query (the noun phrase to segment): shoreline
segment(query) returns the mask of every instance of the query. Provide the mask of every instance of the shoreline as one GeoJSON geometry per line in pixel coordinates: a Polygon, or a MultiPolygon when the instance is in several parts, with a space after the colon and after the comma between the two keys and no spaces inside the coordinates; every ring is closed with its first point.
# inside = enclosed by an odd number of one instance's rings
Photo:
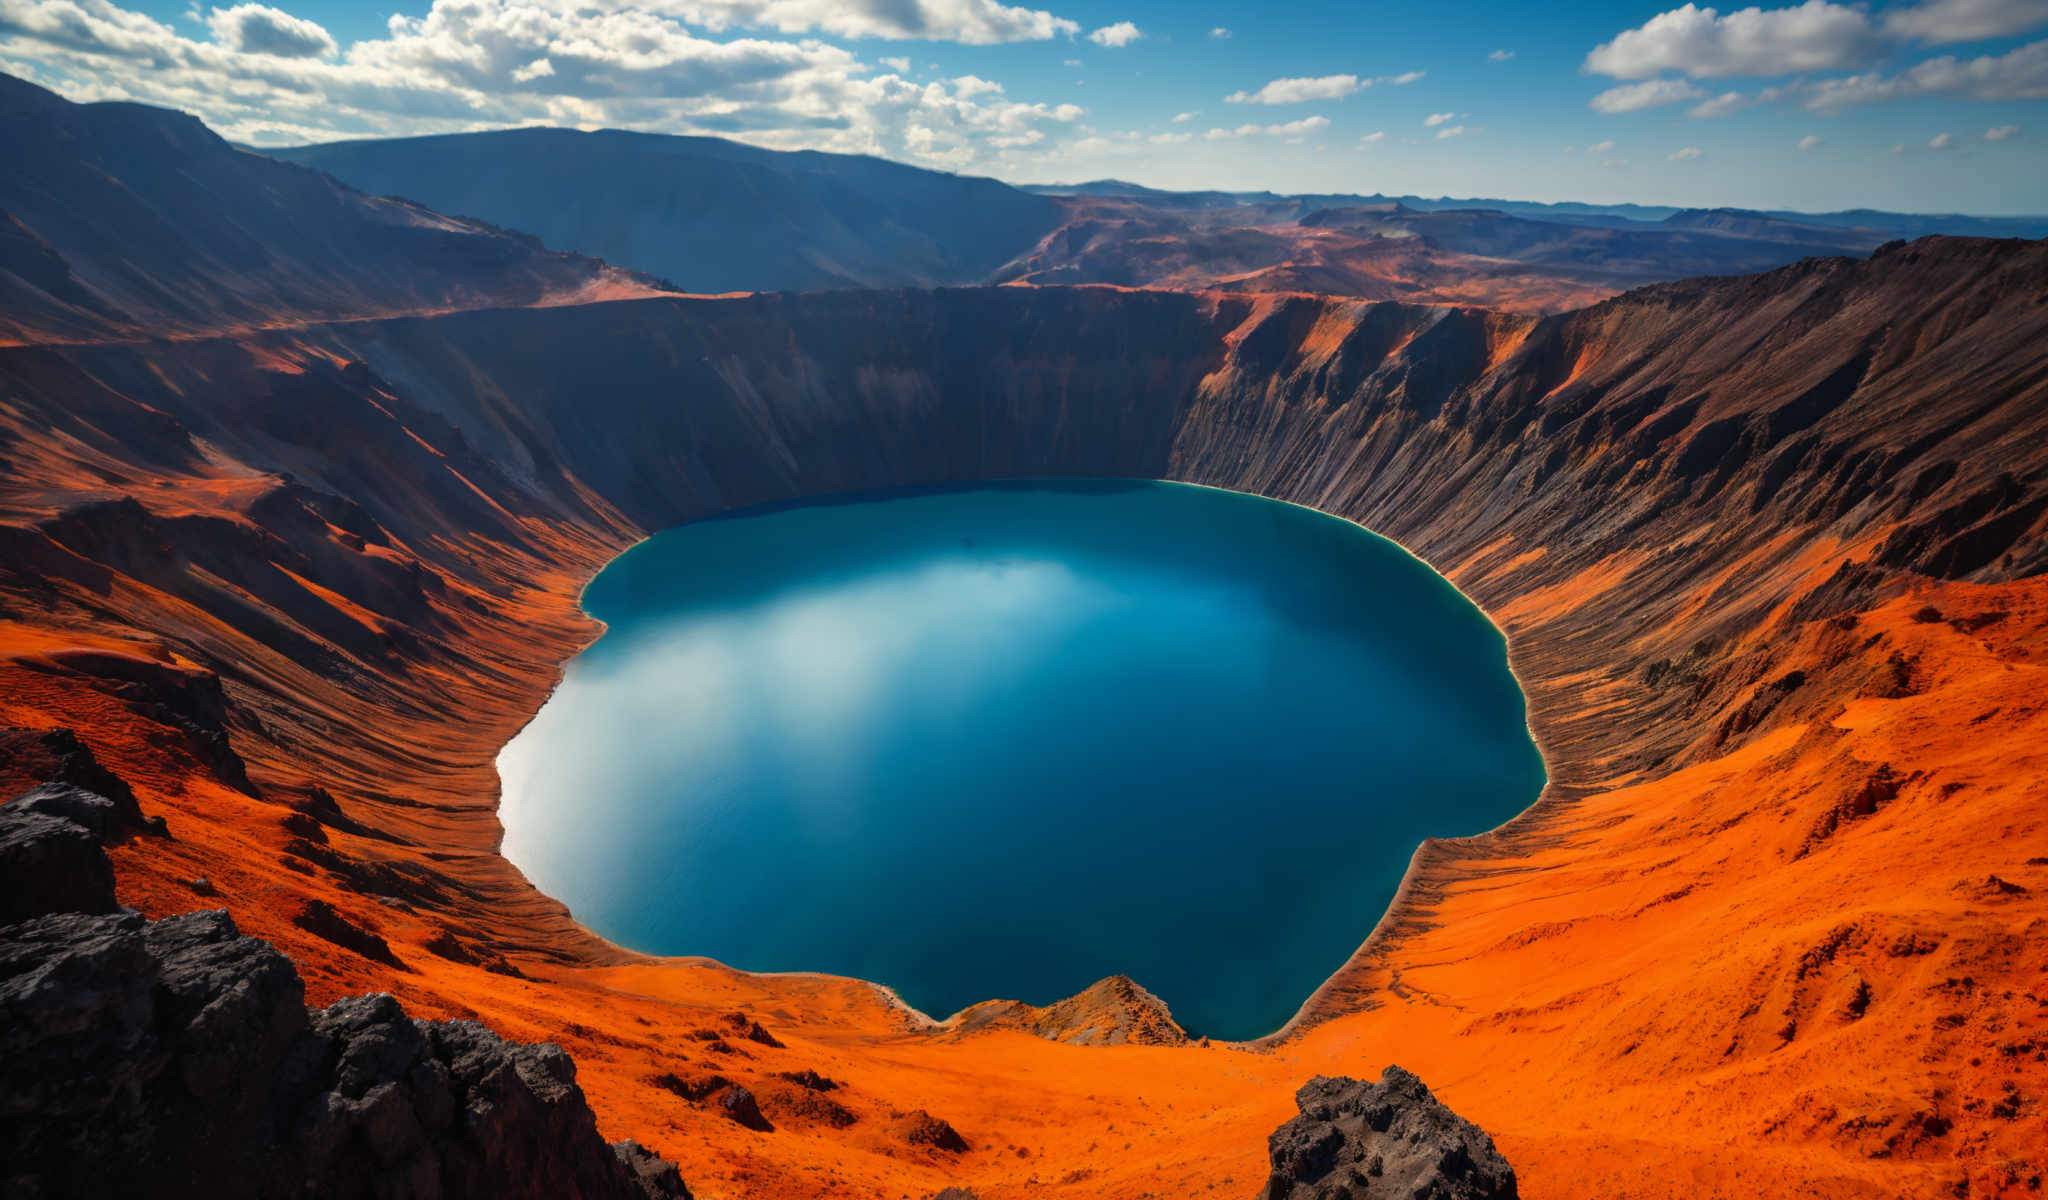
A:
{"type": "MultiPolygon", "coordinates": [[[[1425,838],[1410,854],[1394,892],[1356,947],[1312,988],[1286,1020],[1266,1034],[1242,1039],[1203,1039],[1222,1045],[1262,1050],[1283,1043],[1313,1024],[1306,1019],[1323,995],[1373,949],[1383,930],[1391,930],[1433,842],[1471,844],[1490,838],[1541,808],[1551,793],[1552,765],[1534,726],[1526,688],[1513,666],[1513,646],[1504,626],[1444,574],[1405,545],[1350,518],[1291,500],[1183,478],[1021,476],[928,483],[797,497],[716,512],[645,534],[619,550],[577,588],[573,602],[578,612],[597,632],[558,665],[542,702],[505,744],[517,739],[557,693],[573,660],[596,644],[608,630],[606,623],[589,612],[583,601],[596,578],[628,554],[668,532],[701,524],[775,513],[819,505],[846,505],[974,491],[1083,490],[1111,491],[1153,485],[1220,493],[1281,505],[1339,522],[1399,552],[1406,560],[1424,570],[1495,631],[1503,648],[1502,666],[1513,680],[1521,699],[1524,730],[1542,765],[1543,782],[1530,802],[1489,828],[1467,835],[1425,838]]],[[[793,978],[843,980],[873,988],[927,1032],[938,1032],[969,1010],[991,1004],[1022,1004],[1039,1009],[1074,998],[1065,995],[1039,1004],[995,995],[969,1002],[949,1016],[939,1019],[908,1003],[894,987],[855,976],[812,970],[751,971],[702,954],[648,952],[613,941],[576,919],[573,907],[563,906],[592,940],[635,959],[656,963],[706,962],[755,979],[793,978]]],[[[498,784],[492,795],[493,819],[499,830],[497,852],[523,879],[527,873],[502,849],[506,833],[503,818],[502,745],[492,761],[498,784]]],[[[563,904],[542,888],[540,894],[563,904]]]]}

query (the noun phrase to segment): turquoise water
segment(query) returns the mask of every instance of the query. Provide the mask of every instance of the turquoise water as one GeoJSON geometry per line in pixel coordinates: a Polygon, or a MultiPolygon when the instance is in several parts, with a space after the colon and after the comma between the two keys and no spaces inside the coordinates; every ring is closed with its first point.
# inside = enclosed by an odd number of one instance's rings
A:
{"type": "Polygon", "coordinates": [[[1237,494],[1173,484],[1046,482],[854,497],[697,522],[650,538],[604,568],[582,598],[609,631],[568,666],[562,686],[501,756],[506,855],[596,933],[646,953],[706,955],[744,969],[826,971],[881,982],[933,1016],[993,997],[1048,1003],[1119,972],[1157,993],[1191,1032],[1235,1040],[1270,1033],[1354,950],[1381,915],[1422,837],[1479,833],[1528,806],[1544,779],[1499,632],[1456,590],[1392,543],[1314,511],[1237,494]]]}

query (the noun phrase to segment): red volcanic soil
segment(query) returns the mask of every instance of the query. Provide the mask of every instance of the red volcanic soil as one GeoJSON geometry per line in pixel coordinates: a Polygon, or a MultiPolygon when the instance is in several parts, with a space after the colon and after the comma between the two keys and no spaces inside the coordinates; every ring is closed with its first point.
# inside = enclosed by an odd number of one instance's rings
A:
{"type": "Polygon", "coordinates": [[[1860,261],[1818,260],[1756,277],[1659,285],[1559,318],[1357,301],[1051,288],[638,301],[339,324],[176,343],[0,349],[0,725],[0,784],[26,783],[58,768],[41,730],[71,728],[172,832],[116,849],[123,899],[153,915],[221,905],[299,962],[314,1000],[385,989],[420,1015],[476,1015],[509,1036],[568,1047],[607,1135],[645,1141],[706,1197],[921,1196],[958,1184],[990,1198],[1251,1194],[1264,1179],[1266,1140],[1306,1077],[1405,1066],[1497,1139],[1531,1197],[2031,1195],[2043,1170],[2048,920],[2048,244],[1929,239],[1860,261]],[[1400,539],[1481,603],[1506,630],[1553,782],[1535,808],[1490,835],[1424,846],[1399,902],[1285,1032],[1251,1046],[1189,1045],[1138,986],[1114,979],[1061,1006],[982,1006],[938,1028],[861,982],[638,957],[593,938],[496,855],[494,753],[543,700],[561,663],[594,633],[574,595],[597,565],[647,531],[740,504],[858,488],[1032,474],[1186,479],[1315,505],[1400,539]]]}

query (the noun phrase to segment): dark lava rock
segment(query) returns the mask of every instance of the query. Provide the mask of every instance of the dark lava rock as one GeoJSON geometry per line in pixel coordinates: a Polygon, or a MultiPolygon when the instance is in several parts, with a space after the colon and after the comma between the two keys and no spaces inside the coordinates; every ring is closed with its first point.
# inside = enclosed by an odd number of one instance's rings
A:
{"type": "Polygon", "coordinates": [[[728,1024],[737,1035],[745,1039],[770,1048],[781,1049],[784,1045],[756,1021],[741,1013],[735,1012],[728,1015],[726,1019],[728,1024]]]}
{"type": "Polygon", "coordinates": [[[722,1075],[714,1074],[697,1078],[685,1079],[673,1073],[660,1073],[647,1081],[693,1103],[700,1103],[731,1085],[732,1081],[722,1075]]]}
{"type": "Polygon", "coordinates": [[[921,1109],[912,1112],[896,1121],[895,1131],[902,1140],[912,1145],[954,1153],[962,1153],[969,1149],[968,1142],[947,1122],[921,1109]]]}
{"type": "Polygon", "coordinates": [[[52,913],[111,913],[117,910],[112,869],[98,838],[84,825],[60,815],[54,815],[17,802],[0,807],[0,924],[9,924],[52,913]]]}
{"type": "Polygon", "coordinates": [[[113,802],[121,831],[156,829],[157,825],[144,818],[132,790],[125,781],[97,762],[90,750],[72,730],[62,728],[41,730],[12,727],[0,730],[0,779],[68,784],[113,802]]]}
{"type": "Polygon", "coordinates": [[[611,1149],[641,1188],[648,1200],[661,1200],[672,1197],[688,1198],[689,1194],[674,1163],[656,1156],[629,1138],[612,1145],[611,1149]]]}
{"type": "Polygon", "coordinates": [[[98,842],[105,843],[119,835],[121,821],[116,804],[106,797],[76,786],[58,783],[41,785],[15,798],[8,806],[14,811],[39,813],[68,820],[86,828],[98,842]]]}
{"type": "Polygon", "coordinates": [[[1515,1200],[1518,1194],[1514,1171],[1484,1132],[1443,1105],[1412,1073],[1391,1064],[1376,1083],[1347,1078],[1316,1077],[1301,1088],[1296,1097],[1301,1114],[1276,1129],[1269,1139],[1271,1174],[1260,1200],[1515,1200]]]}
{"type": "Polygon", "coordinates": [[[155,921],[115,910],[106,856],[86,828],[53,815],[0,809],[0,910],[38,915],[0,925],[0,1195],[35,1200],[133,1195],[239,1199],[563,1197],[572,1200],[674,1200],[689,1196],[674,1168],[631,1143],[604,1144],[566,1053],[556,1046],[510,1044],[477,1023],[412,1020],[390,996],[354,997],[309,1014],[297,970],[268,943],[241,935],[226,912],[197,912],[155,921]],[[73,894],[93,912],[48,912],[56,898],[73,894]],[[92,884],[65,892],[53,872],[59,866],[92,884]]]}
{"type": "Polygon", "coordinates": [[[756,1098],[750,1090],[740,1084],[732,1084],[716,1095],[714,1102],[730,1119],[744,1127],[761,1132],[772,1132],[774,1127],[762,1112],[756,1098]]]}
{"type": "Polygon", "coordinates": [[[806,1089],[817,1092],[829,1092],[839,1088],[840,1084],[812,1069],[807,1068],[796,1071],[778,1072],[779,1077],[806,1089]]]}

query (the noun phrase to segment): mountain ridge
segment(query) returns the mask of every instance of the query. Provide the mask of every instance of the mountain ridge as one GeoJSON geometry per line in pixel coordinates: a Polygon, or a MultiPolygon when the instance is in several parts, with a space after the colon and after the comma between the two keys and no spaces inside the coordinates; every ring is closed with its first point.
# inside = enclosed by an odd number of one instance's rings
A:
{"type": "Polygon", "coordinates": [[[990,180],[932,171],[869,156],[767,150],[723,139],[629,132],[533,128],[415,138],[353,141],[265,151],[275,158],[319,167],[368,192],[403,195],[440,210],[466,213],[536,234],[547,244],[637,266],[696,292],[815,290],[822,287],[931,285],[974,283],[1056,225],[1057,205],[990,180]]]}

